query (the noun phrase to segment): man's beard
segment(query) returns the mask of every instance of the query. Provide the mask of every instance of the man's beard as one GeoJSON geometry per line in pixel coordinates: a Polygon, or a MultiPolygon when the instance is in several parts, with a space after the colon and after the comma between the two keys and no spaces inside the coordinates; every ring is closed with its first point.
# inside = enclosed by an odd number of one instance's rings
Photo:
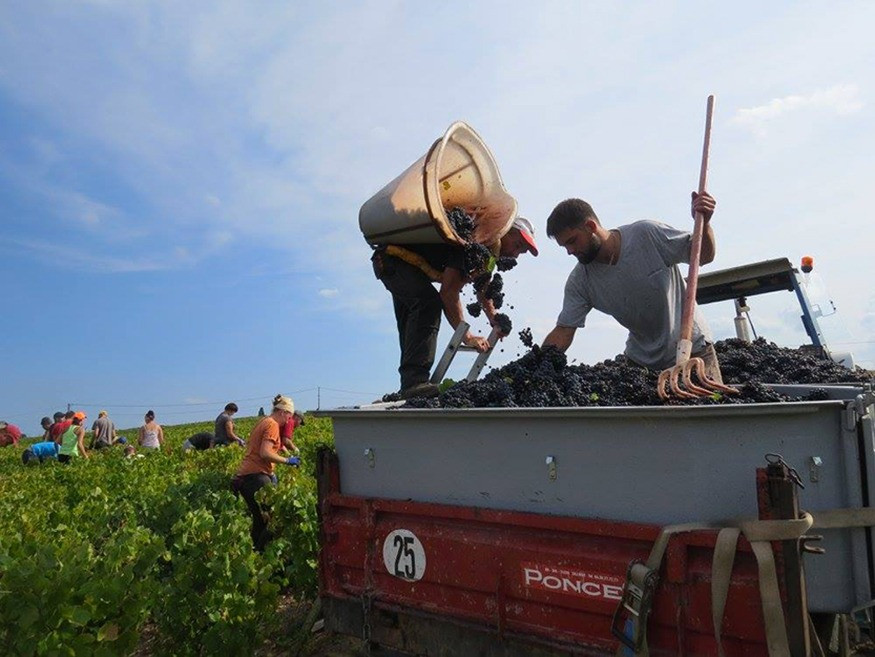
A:
{"type": "Polygon", "coordinates": [[[589,246],[586,252],[582,254],[576,255],[577,258],[580,263],[585,265],[589,264],[595,260],[603,244],[603,242],[596,233],[592,233],[589,246]]]}

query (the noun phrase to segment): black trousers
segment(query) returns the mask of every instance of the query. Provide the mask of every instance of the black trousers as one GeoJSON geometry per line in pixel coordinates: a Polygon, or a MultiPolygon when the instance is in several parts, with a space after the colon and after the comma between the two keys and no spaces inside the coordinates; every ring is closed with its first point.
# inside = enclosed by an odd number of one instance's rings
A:
{"type": "Polygon", "coordinates": [[[252,519],[251,536],[255,551],[262,552],[267,544],[273,537],[267,527],[269,520],[269,508],[259,504],[255,497],[256,492],[265,486],[275,483],[269,475],[259,473],[239,476],[232,480],[231,487],[235,494],[241,495],[245,501],[252,519]]]}
{"type": "Polygon", "coordinates": [[[377,275],[392,295],[401,352],[399,371],[402,390],[429,380],[431,368],[434,362],[443,306],[440,296],[429,278],[418,268],[394,257],[381,254],[382,268],[377,275]]]}

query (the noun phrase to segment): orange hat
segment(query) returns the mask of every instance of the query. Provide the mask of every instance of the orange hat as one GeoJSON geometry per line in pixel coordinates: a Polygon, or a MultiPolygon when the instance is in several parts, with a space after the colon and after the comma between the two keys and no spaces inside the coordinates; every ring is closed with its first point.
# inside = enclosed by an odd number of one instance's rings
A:
{"type": "Polygon", "coordinates": [[[76,419],[80,421],[85,419],[86,418],[86,414],[82,411],[78,411],[73,415],[73,419],[76,419]]]}

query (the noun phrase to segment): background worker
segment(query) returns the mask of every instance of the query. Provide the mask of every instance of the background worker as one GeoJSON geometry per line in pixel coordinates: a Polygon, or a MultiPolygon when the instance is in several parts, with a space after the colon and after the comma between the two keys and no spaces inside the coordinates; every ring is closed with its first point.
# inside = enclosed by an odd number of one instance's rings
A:
{"type": "MultiPolygon", "coordinates": [[[[555,346],[565,352],[572,343],[576,330],[584,326],[587,315],[593,308],[612,316],[629,331],[625,352],[626,357],[635,364],[655,370],[662,370],[675,365],[685,289],[685,282],[677,264],[689,262],[692,234],[655,221],[640,221],[609,230],[603,227],[589,204],[579,199],[569,199],[557,204],[547,221],[547,234],[579,261],[566,281],[563,306],[555,327],[544,340],[544,346],[555,346]]],[[[692,356],[703,358],[708,375],[717,381],[722,381],[709,329],[698,307],[694,315],[692,356]]],[[[716,247],[714,233],[710,223],[717,202],[707,192],[700,195],[693,192],[691,207],[692,213],[702,212],[704,225],[700,262],[706,264],[713,261],[716,247]]]]}
{"type": "Polygon", "coordinates": [[[153,410],[148,410],[144,417],[144,424],[138,430],[138,443],[140,447],[151,450],[160,449],[164,443],[163,427],[155,421],[155,414],[153,410]]]}
{"type": "Polygon", "coordinates": [[[85,433],[84,423],[87,418],[86,414],[82,411],[78,411],[73,413],[70,424],[64,432],[61,437],[58,455],[59,462],[64,463],[70,463],[73,459],[84,458],[89,458],[89,454],[85,447],[84,441],[85,433]]]}
{"type": "MultiPolygon", "coordinates": [[[[379,249],[373,254],[374,273],[392,295],[401,352],[399,371],[400,377],[400,395],[403,399],[419,396],[435,396],[438,392],[437,386],[428,382],[434,360],[442,312],[455,330],[464,318],[460,295],[463,286],[471,280],[466,271],[464,247],[452,244],[434,244],[404,245],[404,249],[424,260],[427,266],[439,276],[439,290],[434,289],[432,277],[422,268],[379,249]]],[[[517,258],[524,252],[538,253],[531,225],[526,219],[520,217],[515,220],[511,228],[494,247],[493,252],[502,257],[517,258]]],[[[490,348],[487,339],[468,331],[462,340],[464,344],[483,353],[490,348]]],[[[495,310],[492,303],[478,292],[478,298],[490,323],[494,322],[495,310]]]]}
{"type": "Polygon", "coordinates": [[[92,447],[98,449],[109,447],[115,442],[117,435],[116,429],[106,410],[99,410],[98,419],[92,424],[92,447]]]}
{"type": "Polygon", "coordinates": [[[22,434],[20,430],[16,425],[10,424],[4,421],[0,421],[0,447],[19,445],[18,444],[22,434]]]}
{"type": "Polygon", "coordinates": [[[295,444],[293,438],[296,427],[304,425],[304,417],[299,411],[295,411],[292,417],[282,426],[280,435],[282,447],[297,455],[300,451],[295,444]]]}
{"type": "Polygon", "coordinates": [[[235,433],[233,421],[233,416],[239,409],[235,403],[231,402],[225,406],[223,411],[216,418],[214,424],[214,431],[215,437],[214,442],[214,446],[226,446],[235,443],[241,446],[245,446],[245,441],[235,433]]]}
{"type": "Polygon", "coordinates": [[[72,410],[70,413],[70,418],[67,419],[64,412],[58,411],[53,414],[54,420],[49,430],[49,438],[58,444],[60,444],[60,438],[66,429],[72,422],[72,410]]]}
{"type": "Polygon", "coordinates": [[[276,480],[274,472],[275,464],[298,466],[301,460],[296,456],[284,457],[279,454],[281,448],[280,429],[294,414],[294,402],[288,397],[277,395],[273,400],[272,414],[261,419],[251,432],[245,455],[231,484],[232,490],[244,498],[253,521],[251,531],[254,548],[261,552],[272,537],[267,528],[269,520],[269,511],[267,507],[259,504],[255,497],[256,492],[267,485],[275,484],[276,480]]]}
{"type": "Polygon", "coordinates": [[[60,449],[60,445],[51,440],[47,440],[31,444],[26,448],[22,454],[22,462],[25,466],[31,463],[42,463],[48,459],[57,459],[58,453],[60,449]]]}
{"type": "Polygon", "coordinates": [[[44,432],[42,437],[42,441],[46,441],[51,440],[51,436],[50,432],[52,424],[52,419],[47,416],[45,416],[41,419],[40,424],[44,432]]]}
{"type": "Polygon", "coordinates": [[[181,448],[185,451],[194,449],[200,451],[204,451],[213,447],[214,446],[215,436],[209,432],[200,432],[191,436],[184,441],[181,448]]]}

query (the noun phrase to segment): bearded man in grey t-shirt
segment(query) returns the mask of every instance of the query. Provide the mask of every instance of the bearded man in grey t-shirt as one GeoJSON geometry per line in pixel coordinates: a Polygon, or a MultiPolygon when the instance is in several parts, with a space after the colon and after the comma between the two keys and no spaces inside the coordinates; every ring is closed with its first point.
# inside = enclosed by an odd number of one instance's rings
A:
{"type": "MultiPolygon", "coordinates": [[[[640,221],[609,230],[603,227],[590,205],[579,199],[567,199],[556,206],[547,221],[547,234],[579,261],[566,281],[563,306],[555,327],[544,340],[544,346],[553,345],[564,351],[570,347],[577,329],[583,327],[589,311],[595,309],[612,316],[629,331],[625,352],[626,357],[635,363],[656,370],[674,366],[686,284],[677,265],[689,262],[692,234],[655,221],[640,221]]],[[[703,358],[708,376],[722,382],[710,331],[698,307],[694,315],[692,355],[703,358]]],[[[717,202],[708,193],[692,193],[691,213],[702,212],[705,221],[700,258],[701,264],[711,263],[715,255],[715,238],[710,223],[717,202]]]]}

